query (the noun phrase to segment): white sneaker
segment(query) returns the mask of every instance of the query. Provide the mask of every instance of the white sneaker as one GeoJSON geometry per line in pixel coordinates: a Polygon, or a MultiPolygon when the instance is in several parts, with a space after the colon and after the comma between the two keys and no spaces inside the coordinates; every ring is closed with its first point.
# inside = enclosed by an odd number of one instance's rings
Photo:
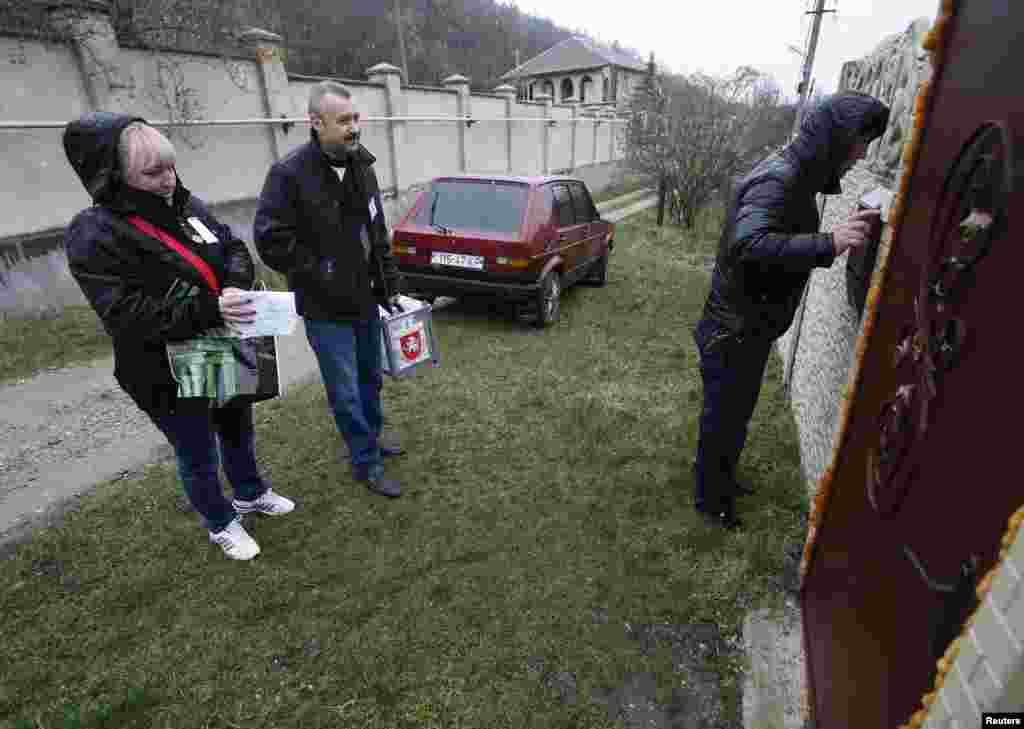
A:
{"type": "Polygon", "coordinates": [[[260,548],[253,538],[243,528],[239,519],[235,519],[223,530],[215,533],[211,532],[209,537],[211,542],[219,545],[229,558],[237,560],[250,560],[260,553],[260,548]]]}
{"type": "Polygon", "coordinates": [[[257,512],[269,515],[282,515],[291,512],[295,506],[294,502],[269,489],[257,499],[252,501],[241,501],[236,499],[232,502],[236,512],[243,514],[253,512],[257,512]]]}

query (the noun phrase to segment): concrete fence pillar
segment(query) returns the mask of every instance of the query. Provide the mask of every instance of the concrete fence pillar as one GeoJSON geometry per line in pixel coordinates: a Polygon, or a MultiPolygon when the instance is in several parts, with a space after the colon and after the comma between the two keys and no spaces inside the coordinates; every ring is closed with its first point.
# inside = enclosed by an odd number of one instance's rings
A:
{"type": "Polygon", "coordinates": [[[617,120],[617,115],[613,110],[609,109],[605,111],[605,116],[609,129],[609,154],[608,161],[613,161],[615,158],[615,150],[616,136],[621,126],[615,123],[617,120]]]}
{"type": "Polygon", "coordinates": [[[550,145],[551,135],[550,126],[548,122],[552,115],[552,96],[546,93],[542,93],[536,96],[536,99],[542,102],[543,106],[542,140],[542,156],[541,173],[545,175],[549,174],[550,170],[550,145]]]}
{"type": "MultiPolygon", "coordinates": [[[[406,104],[402,88],[401,70],[393,65],[386,63],[380,63],[367,70],[369,82],[384,85],[386,89],[386,109],[388,117],[404,117],[406,113],[406,104]]],[[[406,122],[389,120],[388,125],[388,142],[391,159],[391,169],[392,183],[396,197],[403,188],[405,181],[402,175],[401,158],[406,146],[406,122]]]]}
{"type": "Polygon", "coordinates": [[[505,97],[505,103],[506,129],[506,140],[507,174],[513,174],[513,123],[511,120],[515,112],[516,88],[508,84],[502,84],[494,89],[494,93],[505,97]]]}
{"type": "MultiPolygon", "coordinates": [[[[255,28],[250,28],[239,35],[242,42],[253,49],[259,71],[261,93],[265,116],[269,118],[286,118],[290,115],[291,109],[288,103],[288,79],[283,59],[283,38],[271,32],[255,28]]],[[[267,125],[267,132],[274,158],[279,159],[283,156],[285,131],[283,125],[267,125]]]]}
{"type": "Polygon", "coordinates": [[[580,103],[572,104],[570,121],[571,127],[571,133],[570,138],[571,142],[570,165],[570,169],[575,170],[577,163],[576,151],[578,122],[580,115],[580,103]]]}
{"type": "Polygon", "coordinates": [[[135,105],[135,79],[121,64],[119,46],[111,19],[112,8],[109,0],[52,0],[46,4],[49,24],[59,37],[68,39],[74,49],[89,101],[94,110],[121,112],[132,112],[135,105]]]}
{"type": "MultiPolygon", "coordinates": [[[[470,80],[464,76],[456,74],[443,80],[442,85],[447,89],[453,89],[458,92],[457,103],[457,115],[461,117],[467,117],[471,116],[470,101],[470,80]]],[[[469,165],[467,145],[467,137],[468,131],[466,123],[460,122],[456,124],[458,152],[459,170],[464,173],[469,170],[469,165]]]]}

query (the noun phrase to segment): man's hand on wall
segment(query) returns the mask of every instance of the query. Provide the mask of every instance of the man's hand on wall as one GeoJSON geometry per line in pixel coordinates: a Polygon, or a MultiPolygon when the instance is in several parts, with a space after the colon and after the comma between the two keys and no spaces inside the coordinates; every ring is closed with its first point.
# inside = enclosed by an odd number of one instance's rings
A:
{"type": "Polygon", "coordinates": [[[849,220],[836,226],[832,231],[837,258],[850,248],[858,248],[864,245],[870,238],[873,232],[881,222],[879,209],[869,209],[860,211],[852,215],[849,220]]]}

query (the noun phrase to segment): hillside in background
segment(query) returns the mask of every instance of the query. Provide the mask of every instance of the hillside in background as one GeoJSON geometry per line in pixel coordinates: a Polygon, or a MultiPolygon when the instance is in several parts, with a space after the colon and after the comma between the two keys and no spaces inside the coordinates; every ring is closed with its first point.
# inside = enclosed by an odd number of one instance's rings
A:
{"type": "MultiPolygon", "coordinates": [[[[403,28],[410,84],[436,85],[447,76],[457,72],[470,77],[473,91],[489,91],[501,83],[500,76],[515,67],[518,54],[520,64],[574,34],[595,40],[583,30],[564,28],[547,19],[521,12],[514,3],[505,4],[488,0],[387,0],[382,3],[368,3],[364,0],[202,0],[113,0],[114,24],[122,46],[164,48],[221,53],[240,53],[237,32],[250,26],[268,29],[283,36],[288,50],[287,67],[290,73],[363,79],[368,68],[382,61],[402,66],[398,27],[403,28]]],[[[32,37],[46,37],[45,4],[23,0],[0,0],[0,31],[19,33],[32,37]]]]}

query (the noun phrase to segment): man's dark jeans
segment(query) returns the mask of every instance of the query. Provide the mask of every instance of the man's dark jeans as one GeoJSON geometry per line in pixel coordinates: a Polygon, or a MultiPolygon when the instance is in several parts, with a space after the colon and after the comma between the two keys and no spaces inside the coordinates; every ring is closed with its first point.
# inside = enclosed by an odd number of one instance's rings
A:
{"type": "Polygon", "coordinates": [[[381,386],[381,323],[379,317],[368,321],[340,322],[313,320],[306,318],[305,325],[307,337],[318,360],[322,378],[337,428],[348,446],[354,471],[359,478],[378,477],[383,473],[382,459],[377,440],[383,425],[383,414],[380,394],[381,386]]]}
{"type": "Polygon", "coordinates": [[[178,472],[186,494],[196,511],[203,517],[206,527],[212,532],[220,531],[236,518],[237,514],[230,501],[225,498],[218,473],[221,458],[236,499],[247,501],[258,499],[269,487],[260,477],[255,459],[252,405],[211,409],[183,406],[173,414],[147,414],[175,449],[178,472]]]}
{"type": "Polygon", "coordinates": [[[746,441],[748,425],[758,399],[772,340],[753,340],[737,336],[718,323],[705,317],[701,319],[694,331],[694,338],[700,354],[700,366],[703,383],[703,400],[697,456],[694,466],[696,483],[695,506],[700,509],[717,510],[731,504],[736,467],[746,441]]]}

